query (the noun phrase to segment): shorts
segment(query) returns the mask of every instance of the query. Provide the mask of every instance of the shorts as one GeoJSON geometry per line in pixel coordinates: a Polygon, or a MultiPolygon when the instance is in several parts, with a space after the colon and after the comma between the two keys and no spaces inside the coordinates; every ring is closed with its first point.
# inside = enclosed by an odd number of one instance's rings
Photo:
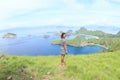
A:
{"type": "Polygon", "coordinates": [[[66,51],[63,49],[61,49],[61,55],[66,55],[66,51]]]}

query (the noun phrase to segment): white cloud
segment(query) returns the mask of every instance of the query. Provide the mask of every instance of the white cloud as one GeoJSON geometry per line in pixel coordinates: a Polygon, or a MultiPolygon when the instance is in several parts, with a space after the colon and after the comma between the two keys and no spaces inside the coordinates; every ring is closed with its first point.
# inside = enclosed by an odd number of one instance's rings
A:
{"type": "Polygon", "coordinates": [[[110,0],[114,2],[120,3],[120,0],[110,0]]]}
{"type": "MultiPolygon", "coordinates": [[[[112,5],[112,3],[108,0],[94,0],[93,3],[88,5],[88,4],[83,3],[79,3],[75,0],[0,0],[0,29],[7,28],[9,25],[9,27],[26,26],[31,26],[48,25],[81,25],[98,24],[115,25],[120,25],[120,12],[118,7],[112,5]],[[117,16],[119,17],[116,17],[117,16]]],[[[120,0],[116,0],[114,1],[118,1],[120,0]]]]}
{"type": "Polygon", "coordinates": [[[79,3],[75,0],[63,0],[63,2],[65,2],[69,9],[71,9],[80,10],[84,8],[84,5],[79,3]]]}
{"type": "Polygon", "coordinates": [[[25,11],[23,12],[27,11],[32,10],[36,8],[48,8],[51,4],[50,5],[50,0],[0,0],[0,18],[1,16],[0,20],[3,20],[5,17],[5,20],[8,16],[12,16],[10,15],[8,15],[17,11],[25,11]]]}
{"type": "Polygon", "coordinates": [[[111,2],[110,4],[108,0],[95,0],[95,2],[93,4],[93,8],[96,9],[108,9],[112,7],[111,4],[111,2]]]}
{"type": "MultiPolygon", "coordinates": [[[[14,23],[7,22],[6,20],[10,17],[17,15],[25,14],[26,13],[32,10],[40,8],[38,9],[42,8],[41,9],[45,8],[49,8],[52,4],[51,0],[0,0],[0,28],[3,29],[1,28],[6,28],[7,25],[10,25],[14,23]]],[[[15,22],[14,24],[19,23],[22,23],[20,22],[15,22]]]]}

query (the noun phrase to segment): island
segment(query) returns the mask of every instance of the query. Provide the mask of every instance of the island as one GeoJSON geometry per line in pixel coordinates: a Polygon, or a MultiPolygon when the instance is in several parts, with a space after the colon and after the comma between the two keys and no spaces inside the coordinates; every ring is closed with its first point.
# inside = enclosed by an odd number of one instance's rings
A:
{"type": "MultiPolygon", "coordinates": [[[[66,35],[69,36],[73,35],[73,31],[71,30],[67,30],[66,35]]],[[[62,32],[63,34],[63,31],[62,31],[59,31],[55,32],[56,37],[57,36],[60,36],[62,32]]]]}
{"type": "MultiPolygon", "coordinates": [[[[120,50],[120,46],[119,48],[120,44],[120,30],[117,34],[113,34],[107,33],[97,30],[96,31],[88,30],[84,27],[82,27],[73,34],[75,35],[81,35],[82,34],[86,35],[97,36],[97,38],[90,38],[88,39],[82,38],[79,36],[74,37],[76,38],[68,39],[66,40],[67,44],[68,45],[76,47],[80,47],[89,46],[90,44],[90,46],[94,45],[92,46],[96,45],[106,48],[106,51],[112,52],[118,50],[120,50]]],[[[60,44],[60,39],[58,40],[54,40],[50,43],[53,44],[60,44]]]]}
{"type": "Polygon", "coordinates": [[[47,35],[43,35],[43,38],[49,38],[51,36],[47,35]]]}
{"type": "Polygon", "coordinates": [[[30,37],[33,35],[31,34],[26,35],[29,37],[30,37]]]}
{"type": "Polygon", "coordinates": [[[3,38],[13,38],[11,39],[17,38],[17,35],[13,33],[7,33],[3,35],[3,38]]]}

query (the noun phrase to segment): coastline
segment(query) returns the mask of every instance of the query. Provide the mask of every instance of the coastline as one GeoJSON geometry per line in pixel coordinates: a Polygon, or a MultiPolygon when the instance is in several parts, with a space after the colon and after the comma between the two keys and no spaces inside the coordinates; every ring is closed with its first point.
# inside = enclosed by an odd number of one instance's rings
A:
{"type": "MultiPolygon", "coordinates": [[[[108,49],[106,46],[98,44],[90,43],[86,43],[88,44],[82,44],[78,45],[72,44],[67,44],[68,46],[79,47],[92,46],[98,46],[102,47],[106,49],[108,49]]],[[[60,43],[56,43],[52,42],[51,44],[56,45],[60,45],[60,43]]]]}
{"type": "Polygon", "coordinates": [[[110,49],[109,48],[103,45],[98,44],[94,44],[101,47],[102,47],[106,49],[110,49]]]}

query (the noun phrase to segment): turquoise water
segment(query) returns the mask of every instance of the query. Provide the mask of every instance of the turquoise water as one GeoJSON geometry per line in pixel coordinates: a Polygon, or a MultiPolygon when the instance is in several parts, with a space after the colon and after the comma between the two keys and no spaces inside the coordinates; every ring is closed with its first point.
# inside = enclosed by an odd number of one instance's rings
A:
{"type": "MultiPolygon", "coordinates": [[[[60,36],[55,36],[54,33],[48,33],[49,29],[48,31],[41,31],[41,29],[33,30],[34,29],[31,29],[27,30],[19,30],[7,31],[10,32],[17,33],[17,36],[19,36],[15,39],[9,39],[5,38],[3,39],[1,35],[0,42],[0,53],[4,54],[13,55],[17,55],[22,56],[20,55],[35,56],[43,56],[56,55],[60,55],[60,45],[55,45],[51,44],[52,41],[56,39],[60,39],[60,36]],[[51,36],[48,38],[43,38],[43,34],[44,35],[46,34],[51,36]],[[27,34],[32,34],[32,36],[27,36],[27,34]]],[[[106,49],[100,46],[91,46],[79,47],[67,46],[68,50],[68,53],[73,55],[84,54],[89,54],[99,52],[104,50],[106,49]]],[[[5,33],[7,32],[2,32],[5,33]]]]}

